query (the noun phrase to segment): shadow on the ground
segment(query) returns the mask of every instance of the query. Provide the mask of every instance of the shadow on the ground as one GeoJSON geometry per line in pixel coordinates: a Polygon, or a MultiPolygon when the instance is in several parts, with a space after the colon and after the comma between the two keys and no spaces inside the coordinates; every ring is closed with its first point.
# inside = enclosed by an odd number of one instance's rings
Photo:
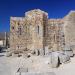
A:
{"type": "Polygon", "coordinates": [[[6,51],[7,50],[3,47],[0,47],[0,57],[3,57],[6,51]]]}
{"type": "Polygon", "coordinates": [[[0,57],[3,57],[5,55],[0,55],[0,57]]]}
{"type": "Polygon", "coordinates": [[[4,47],[0,47],[0,53],[2,53],[6,52],[4,47]]]}
{"type": "Polygon", "coordinates": [[[4,53],[7,52],[3,50],[1,51],[0,52],[0,53],[4,53]]]}

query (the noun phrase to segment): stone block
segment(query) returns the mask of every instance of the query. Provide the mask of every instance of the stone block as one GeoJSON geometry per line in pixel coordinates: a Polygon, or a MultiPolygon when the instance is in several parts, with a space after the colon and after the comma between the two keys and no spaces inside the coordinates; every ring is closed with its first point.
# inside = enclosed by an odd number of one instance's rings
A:
{"type": "Polygon", "coordinates": [[[12,52],[7,52],[6,55],[6,57],[8,57],[12,56],[12,52]]]}
{"type": "Polygon", "coordinates": [[[12,57],[18,57],[19,54],[12,53],[12,57]]]}
{"type": "Polygon", "coordinates": [[[65,63],[70,60],[70,56],[67,55],[63,53],[59,53],[59,57],[60,63],[65,63]]]}
{"type": "Polygon", "coordinates": [[[55,68],[59,66],[58,59],[59,53],[55,52],[52,52],[51,59],[51,65],[54,69],[55,68]]]}
{"type": "Polygon", "coordinates": [[[51,66],[54,68],[58,67],[60,64],[61,63],[65,63],[69,61],[70,61],[70,56],[66,55],[63,51],[54,51],[56,52],[52,52],[51,55],[51,66]]]}
{"type": "Polygon", "coordinates": [[[22,57],[27,58],[29,58],[27,56],[29,55],[26,53],[24,53],[23,52],[22,57]]]}
{"type": "Polygon", "coordinates": [[[36,56],[40,55],[39,54],[39,50],[37,48],[35,51],[36,56]]]}
{"type": "Polygon", "coordinates": [[[70,45],[65,45],[64,50],[63,50],[65,54],[72,57],[74,55],[73,52],[72,47],[71,49],[70,45]]]}
{"type": "Polygon", "coordinates": [[[65,55],[69,55],[67,56],[73,57],[74,55],[73,51],[71,50],[66,50],[65,52],[64,50],[65,55]]]}
{"type": "Polygon", "coordinates": [[[46,46],[45,47],[45,55],[48,55],[49,51],[48,47],[49,48],[50,47],[46,46]]]}
{"type": "Polygon", "coordinates": [[[39,49],[40,55],[43,56],[45,55],[43,54],[45,54],[43,49],[39,49]]]}

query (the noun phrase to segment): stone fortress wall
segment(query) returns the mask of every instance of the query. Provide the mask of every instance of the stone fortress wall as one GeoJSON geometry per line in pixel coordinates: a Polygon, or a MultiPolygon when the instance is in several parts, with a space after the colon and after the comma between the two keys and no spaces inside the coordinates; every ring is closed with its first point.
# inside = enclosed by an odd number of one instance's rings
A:
{"type": "Polygon", "coordinates": [[[75,31],[74,27],[75,28],[74,24],[75,22],[74,23],[75,17],[75,12],[71,11],[67,16],[61,19],[48,19],[48,13],[45,12],[39,9],[34,9],[36,10],[32,10],[25,13],[25,17],[11,17],[10,20],[10,50],[16,52],[23,52],[27,51],[30,52],[35,51],[37,53],[38,51],[40,55],[43,55],[51,51],[65,50],[64,49],[65,45],[69,45],[68,44],[72,46],[73,45],[75,44],[74,41],[75,43],[75,31]]]}

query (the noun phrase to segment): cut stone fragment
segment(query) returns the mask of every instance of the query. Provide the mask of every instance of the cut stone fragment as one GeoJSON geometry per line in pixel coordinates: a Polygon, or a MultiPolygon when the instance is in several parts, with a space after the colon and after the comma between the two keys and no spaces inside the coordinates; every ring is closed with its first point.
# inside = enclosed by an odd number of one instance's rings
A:
{"type": "Polygon", "coordinates": [[[64,52],[65,54],[71,57],[74,55],[72,50],[69,45],[65,45],[64,52]]]}
{"type": "Polygon", "coordinates": [[[62,51],[54,51],[56,52],[52,52],[51,55],[51,66],[54,68],[58,67],[60,64],[61,63],[65,63],[69,61],[70,60],[70,56],[69,56],[62,51]]]}
{"type": "Polygon", "coordinates": [[[39,55],[39,51],[37,49],[35,51],[37,57],[39,55]]]}
{"type": "Polygon", "coordinates": [[[74,56],[73,51],[71,50],[68,51],[67,49],[64,53],[69,56],[72,57],[74,56]]]}
{"type": "Polygon", "coordinates": [[[59,55],[60,63],[65,63],[70,60],[70,56],[66,55],[67,54],[60,53],[59,55]]]}
{"type": "Polygon", "coordinates": [[[19,54],[12,53],[13,58],[14,57],[18,57],[19,54]]]}
{"type": "Polygon", "coordinates": [[[51,59],[51,65],[54,69],[55,68],[59,66],[58,60],[58,56],[60,54],[56,52],[52,52],[51,59]]]}
{"type": "Polygon", "coordinates": [[[8,57],[12,56],[12,53],[11,52],[7,52],[6,55],[6,57],[8,57]]]}

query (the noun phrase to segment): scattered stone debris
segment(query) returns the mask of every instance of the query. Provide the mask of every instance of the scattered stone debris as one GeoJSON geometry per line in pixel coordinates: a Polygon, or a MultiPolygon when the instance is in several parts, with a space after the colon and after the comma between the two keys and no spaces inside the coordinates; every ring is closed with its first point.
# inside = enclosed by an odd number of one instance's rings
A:
{"type": "Polygon", "coordinates": [[[65,50],[64,53],[69,56],[72,57],[74,56],[73,51],[71,50],[65,50]]]}
{"type": "Polygon", "coordinates": [[[58,51],[54,51],[56,52],[52,52],[51,57],[51,66],[54,68],[58,67],[60,64],[61,63],[67,63],[65,62],[70,61],[70,56],[66,55],[64,52],[58,51]]]}
{"type": "Polygon", "coordinates": [[[65,45],[64,52],[65,54],[71,57],[75,56],[74,55],[73,51],[70,46],[65,45]]]}
{"type": "Polygon", "coordinates": [[[60,63],[65,63],[69,61],[70,61],[70,56],[67,55],[63,53],[60,53],[59,56],[60,63]]]}

